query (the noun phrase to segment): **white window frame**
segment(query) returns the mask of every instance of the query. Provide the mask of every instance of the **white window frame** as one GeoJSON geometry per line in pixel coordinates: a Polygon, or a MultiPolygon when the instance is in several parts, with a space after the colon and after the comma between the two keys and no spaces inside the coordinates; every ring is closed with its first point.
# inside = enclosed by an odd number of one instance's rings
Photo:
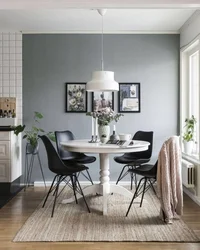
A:
{"type": "MultiPolygon", "coordinates": [[[[180,50],[180,134],[182,139],[182,137],[184,132],[185,118],[191,116],[189,108],[189,80],[189,56],[193,55],[196,51],[199,51],[199,68],[200,66],[200,34],[198,37],[185,47],[180,50]]],[[[199,153],[198,158],[194,155],[189,156],[184,154],[184,152],[182,152],[183,154],[186,158],[190,158],[196,160],[200,162],[200,147],[199,149],[199,153]]],[[[200,97],[200,76],[199,78],[199,99],[200,97]]],[[[199,132],[199,143],[200,141],[200,130],[199,132]]],[[[200,111],[200,106],[199,109],[200,111]]],[[[199,116],[200,118],[200,113],[199,116]]],[[[200,122],[199,120],[198,123],[200,122]]]]}

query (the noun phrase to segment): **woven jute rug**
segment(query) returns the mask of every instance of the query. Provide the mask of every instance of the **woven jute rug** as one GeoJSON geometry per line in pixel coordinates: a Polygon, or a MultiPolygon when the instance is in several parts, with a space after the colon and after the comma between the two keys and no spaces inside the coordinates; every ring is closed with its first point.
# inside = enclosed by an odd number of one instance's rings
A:
{"type": "Polygon", "coordinates": [[[109,196],[108,209],[108,215],[104,216],[102,214],[102,197],[96,195],[87,197],[87,201],[91,209],[91,213],[88,213],[86,208],[82,199],[80,200],[78,206],[75,202],[67,205],[61,204],[62,199],[69,197],[73,194],[71,190],[67,189],[58,197],[58,201],[53,218],[51,218],[51,215],[53,196],[50,196],[46,204],[45,208],[42,208],[42,202],[18,232],[13,241],[18,242],[43,241],[121,241],[153,241],[176,242],[199,242],[200,240],[190,228],[181,220],[174,220],[173,224],[164,224],[162,220],[160,220],[159,215],[160,208],[159,201],[154,193],[149,191],[145,194],[143,204],[141,208],[139,206],[140,197],[137,198],[132,207],[128,217],[125,217],[126,212],[130,203],[130,199],[114,194],[109,196]]]}

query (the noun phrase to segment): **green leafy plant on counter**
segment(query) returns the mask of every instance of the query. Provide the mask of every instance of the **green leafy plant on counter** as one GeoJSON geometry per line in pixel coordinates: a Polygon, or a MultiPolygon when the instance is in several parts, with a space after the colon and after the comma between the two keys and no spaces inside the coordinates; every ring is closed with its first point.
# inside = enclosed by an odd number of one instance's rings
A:
{"type": "Polygon", "coordinates": [[[26,139],[29,144],[34,147],[36,147],[38,143],[39,135],[44,134],[45,134],[53,141],[55,141],[55,136],[53,132],[47,132],[47,133],[41,128],[40,127],[40,121],[43,117],[44,116],[40,113],[35,111],[34,113],[33,122],[31,128],[27,130],[25,129],[26,127],[26,125],[19,125],[15,127],[13,127],[14,133],[14,134],[18,136],[19,134],[23,132],[24,133],[23,138],[24,139],[26,139]]]}

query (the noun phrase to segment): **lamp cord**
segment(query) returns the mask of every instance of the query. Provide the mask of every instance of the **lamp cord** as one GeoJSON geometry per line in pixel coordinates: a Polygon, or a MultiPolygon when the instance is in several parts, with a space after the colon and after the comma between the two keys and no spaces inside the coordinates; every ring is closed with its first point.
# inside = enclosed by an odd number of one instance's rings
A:
{"type": "Polygon", "coordinates": [[[103,42],[104,44],[103,35],[104,24],[103,19],[103,14],[102,16],[102,29],[101,42],[102,43],[101,46],[102,51],[101,60],[101,66],[102,72],[104,69],[104,65],[103,52],[103,42]]]}

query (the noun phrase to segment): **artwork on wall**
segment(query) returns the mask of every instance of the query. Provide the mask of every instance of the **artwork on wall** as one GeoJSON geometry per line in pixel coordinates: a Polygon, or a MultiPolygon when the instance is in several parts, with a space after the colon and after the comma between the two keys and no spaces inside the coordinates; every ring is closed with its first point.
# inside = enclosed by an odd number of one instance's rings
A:
{"type": "Polygon", "coordinates": [[[86,87],[86,83],[66,83],[66,98],[65,111],[68,112],[87,112],[87,96],[86,87]]]}
{"type": "Polygon", "coordinates": [[[8,112],[11,111],[15,113],[16,111],[16,98],[14,97],[0,97],[0,110],[8,112]]]}
{"type": "Polygon", "coordinates": [[[119,112],[123,113],[124,112],[130,113],[135,112],[140,112],[140,83],[119,83],[119,112]]]}
{"type": "Polygon", "coordinates": [[[114,92],[92,92],[92,111],[98,111],[102,109],[102,108],[109,107],[113,109],[114,111],[114,92]]]}

